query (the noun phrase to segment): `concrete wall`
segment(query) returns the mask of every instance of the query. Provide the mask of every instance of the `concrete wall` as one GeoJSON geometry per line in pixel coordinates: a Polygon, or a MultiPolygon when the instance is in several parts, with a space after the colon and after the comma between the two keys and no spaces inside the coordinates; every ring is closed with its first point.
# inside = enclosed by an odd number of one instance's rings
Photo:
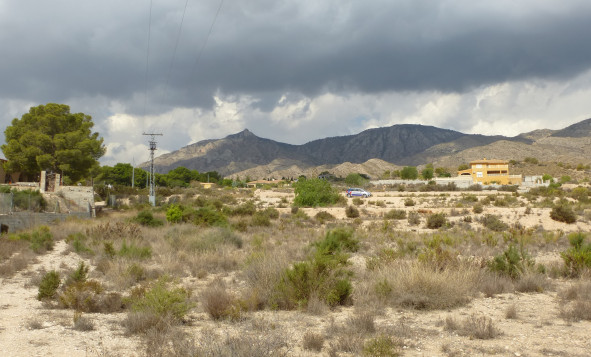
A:
{"type": "Polygon", "coordinates": [[[8,232],[12,233],[21,230],[35,227],[41,225],[48,225],[56,221],[62,221],[69,217],[91,218],[90,212],[81,212],[68,214],[60,213],[44,213],[22,212],[16,212],[8,215],[0,215],[0,224],[8,227],[8,232]]]}

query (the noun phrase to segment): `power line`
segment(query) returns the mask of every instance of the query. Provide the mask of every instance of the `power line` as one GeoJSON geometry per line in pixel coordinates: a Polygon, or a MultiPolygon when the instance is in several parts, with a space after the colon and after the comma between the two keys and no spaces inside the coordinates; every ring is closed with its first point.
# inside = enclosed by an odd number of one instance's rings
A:
{"type": "Polygon", "coordinates": [[[167,88],[170,81],[172,70],[176,55],[180,39],[185,16],[189,0],[186,0],[180,23],[174,48],[173,53],[170,64],[167,78],[166,83],[167,88]]]}
{"type": "Polygon", "coordinates": [[[221,0],[213,21],[210,27],[204,43],[199,52],[195,62],[194,67],[196,67],[202,55],[210,37],[218,17],[223,5],[224,1],[225,0],[221,0]]]}
{"type": "Polygon", "coordinates": [[[146,59],[145,78],[145,94],[143,111],[143,115],[145,118],[147,105],[148,89],[148,75],[149,65],[150,49],[151,33],[151,29],[152,7],[152,1],[154,0],[150,0],[148,28],[147,45],[146,59]]]}

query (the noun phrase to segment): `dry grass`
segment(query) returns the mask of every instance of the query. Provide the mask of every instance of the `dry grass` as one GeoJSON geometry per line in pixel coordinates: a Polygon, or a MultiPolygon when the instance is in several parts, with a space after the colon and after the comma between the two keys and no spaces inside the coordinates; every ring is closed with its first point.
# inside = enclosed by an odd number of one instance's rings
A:
{"type": "Polygon", "coordinates": [[[491,318],[484,316],[473,315],[459,322],[454,318],[448,316],[445,320],[444,330],[455,332],[462,336],[466,336],[477,339],[493,339],[500,335],[501,331],[497,328],[495,326],[491,318]]]}
{"type": "Polygon", "coordinates": [[[397,262],[373,272],[368,272],[361,282],[354,297],[363,305],[374,306],[379,303],[407,308],[428,310],[452,308],[463,305],[470,301],[475,292],[475,288],[478,277],[478,272],[470,266],[459,266],[455,268],[436,270],[427,265],[415,262],[397,262]]]}
{"type": "Polygon", "coordinates": [[[581,279],[560,293],[559,292],[560,302],[560,316],[565,319],[570,321],[591,320],[591,280],[585,279],[581,279]]]}
{"type": "Polygon", "coordinates": [[[319,352],[321,351],[324,345],[324,342],[325,338],[323,334],[311,332],[309,331],[304,334],[303,339],[303,348],[306,350],[310,350],[314,351],[319,352]]]}

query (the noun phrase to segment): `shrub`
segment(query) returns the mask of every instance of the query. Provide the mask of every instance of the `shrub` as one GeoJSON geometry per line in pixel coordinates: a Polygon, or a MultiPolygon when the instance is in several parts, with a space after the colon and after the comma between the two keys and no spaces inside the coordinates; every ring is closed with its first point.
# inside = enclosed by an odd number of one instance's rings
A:
{"type": "Polygon", "coordinates": [[[101,310],[100,306],[101,294],[104,290],[103,286],[97,280],[88,280],[83,282],[71,282],[59,296],[60,305],[66,308],[71,308],[78,311],[89,312],[98,312],[101,310]]]}
{"type": "Polygon", "coordinates": [[[447,223],[447,220],[444,213],[434,213],[436,214],[432,214],[427,218],[426,227],[430,229],[437,229],[443,226],[447,223]]]}
{"type": "Polygon", "coordinates": [[[365,342],[363,349],[363,356],[378,356],[389,357],[400,356],[401,353],[399,343],[393,339],[389,336],[385,335],[380,335],[365,342]]]}
{"type": "Polygon", "coordinates": [[[208,207],[202,207],[194,212],[193,223],[198,226],[226,226],[228,223],[227,217],[222,213],[218,211],[212,209],[208,207]]]}
{"type": "Polygon", "coordinates": [[[304,334],[303,339],[303,348],[306,350],[312,350],[317,352],[321,351],[324,344],[324,336],[321,334],[316,333],[308,331],[304,334]]]}
{"type": "Polygon", "coordinates": [[[138,297],[130,298],[131,306],[131,312],[138,314],[146,314],[146,319],[150,322],[134,332],[144,331],[159,323],[163,319],[171,318],[173,321],[180,322],[193,305],[189,301],[189,293],[185,288],[170,286],[163,277],[156,282],[146,291],[142,293],[140,292],[138,297]]]}
{"type": "Polygon", "coordinates": [[[476,203],[473,207],[473,212],[477,214],[482,213],[484,209],[482,204],[480,203],[476,203]]]}
{"type": "Polygon", "coordinates": [[[76,311],[74,314],[73,321],[73,329],[77,331],[91,331],[95,329],[95,326],[93,322],[88,318],[84,316],[83,316],[81,312],[76,311]]]}
{"type": "Polygon", "coordinates": [[[251,221],[251,225],[254,226],[261,226],[266,227],[271,226],[271,222],[270,219],[268,215],[262,212],[257,212],[252,216],[251,221]]]}
{"type": "Polygon", "coordinates": [[[272,299],[272,304],[283,309],[292,309],[298,307],[306,307],[312,296],[332,307],[346,304],[352,292],[352,285],[350,279],[352,272],[344,268],[348,258],[344,251],[355,251],[358,247],[358,241],[352,237],[354,231],[342,228],[327,232],[325,239],[314,244],[316,252],[312,258],[303,262],[296,263],[284,271],[279,282],[276,286],[272,299]]]}
{"type": "Polygon", "coordinates": [[[47,203],[39,191],[23,190],[24,191],[16,190],[12,190],[13,198],[13,204],[15,208],[23,210],[27,210],[37,212],[41,212],[45,210],[47,203]]]}
{"type": "Polygon", "coordinates": [[[480,219],[481,223],[487,228],[493,231],[500,232],[501,232],[505,231],[509,229],[508,225],[502,221],[500,219],[497,215],[486,214],[485,216],[480,219]]]}
{"type": "Polygon", "coordinates": [[[41,281],[39,286],[37,298],[38,300],[51,299],[55,296],[58,288],[60,284],[60,280],[59,273],[53,270],[44,275],[41,281]]]}
{"type": "Polygon", "coordinates": [[[92,253],[92,250],[86,246],[85,242],[87,238],[86,237],[83,233],[79,232],[77,233],[69,234],[66,238],[66,240],[71,246],[73,250],[77,253],[92,253]]]}
{"type": "Polygon", "coordinates": [[[419,213],[414,211],[412,211],[408,213],[408,221],[409,225],[415,226],[420,224],[421,220],[419,213]]]}
{"type": "Polygon", "coordinates": [[[205,310],[214,320],[218,320],[228,318],[235,320],[239,319],[244,308],[240,305],[239,301],[232,296],[226,289],[224,285],[221,281],[216,281],[202,293],[203,305],[205,310]]]}
{"type": "Polygon", "coordinates": [[[350,205],[345,209],[345,213],[348,218],[356,218],[360,216],[359,210],[355,207],[351,205],[350,205]]]}
{"type": "Polygon", "coordinates": [[[511,244],[502,254],[495,256],[493,260],[489,264],[489,269],[494,272],[508,276],[513,279],[517,279],[520,275],[524,273],[526,268],[533,265],[533,261],[528,256],[527,252],[522,248],[518,250],[514,244],[511,244]]]}
{"type": "Polygon", "coordinates": [[[492,339],[500,335],[501,331],[495,326],[491,318],[484,316],[472,315],[459,323],[450,317],[446,318],[445,323],[445,329],[449,331],[454,331],[463,336],[469,336],[470,338],[481,339],[492,339]]]}
{"type": "Polygon", "coordinates": [[[139,212],[133,220],[139,224],[144,226],[148,226],[153,227],[163,225],[162,221],[154,218],[152,212],[149,210],[144,210],[139,212]]]}
{"type": "Polygon", "coordinates": [[[568,236],[571,247],[567,250],[561,253],[561,256],[564,262],[566,273],[571,276],[578,276],[584,269],[591,269],[591,243],[585,244],[586,234],[579,232],[573,232],[568,236]]]}
{"type": "Polygon", "coordinates": [[[405,198],[404,205],[407,207],[416,205],[415,204],[415,203],[413,199],[411,198],[407,198],[406,200],[405,198]]]}
{"type": "Polygon", "coordinates": [[[41,226],[37,229],[30,233],[22,233],[10,235],[9,238],[11,240],[21,240],[30,242],[30,247],[35,253],[40,254],[53,249],[54,244],[52,235],[48,226],[41,226]]]}
{"type": "Polygon", "coordinates": [[[586,320],[591,321],[591,281],[581,280],[559,293],[560,301],[560,316],[570,321],[575,321],[586,320]]]}
{"type": "Polygon", "coordinates": [[[576,215],[574,211],[569,206],[565,205],[558,205],[553,207],[550,213],[550,216],[553,220],[570,224],[576,222],[576,215]]]}
{"type": "Polygon", "coordinates": [[[331,185],[328,181],[320,179],[307,179],[298,181],[295,185],[294,192],[295,193],[294,204],[296,206],[312,207],[332,205],[338,202],[341,195],[331,185]]]}
{"type": "Polygon", "coordinates": [[[68,286],[71,282],[72,283],[86,282],[89,269],[89,268],[82,260],[79,264],[78,268],[71,273],[66,283],[68,286]]]}
{"type": "Polygon", "coordinates": [[[333,215],[328,212],[324,211],[320,211],[315,215],[315,219],[320,223],[325,223],[323,222],[334,220],[335,218],[333,215]]]}
{"type": "Polygon", "coordinates": [[[171,205],[170,205],[166,212],[166,220],[171,223],[178,223],[182,221],[183,215],[183,211],[182,207],[178,205],[173,204],[171,205]]]}
{"type": "Polygon", "coordinates": [[[360,206],[364,203],[362,199],[358,197],[356,197],[352,199],[352,203],[356,206],[360,206]]]}
{"type": "Polygon", "coordinates": [[[384,215],[384,218],[387,219],[393,219],[398,220],[405,219],[406,217],[406,211],[399,209],[392,209],[384,215]]]}

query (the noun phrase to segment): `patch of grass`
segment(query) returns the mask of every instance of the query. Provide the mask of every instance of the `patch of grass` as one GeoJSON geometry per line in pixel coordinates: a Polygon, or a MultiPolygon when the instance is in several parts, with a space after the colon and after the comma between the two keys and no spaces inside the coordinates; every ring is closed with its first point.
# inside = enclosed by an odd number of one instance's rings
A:
{"type": "Polygon", "coordinates": [[[379,270],[367,277],[361,288],[360,297],[364,295],[364,304],[372,305],[383,303],[400,307],[422,310],[446,309],[461,306],[469,302],[474,294],[474,288],[478,278],[478,272],[468,267],[460,266],[442,269],[434,269],[430,266],[418,263],[396,262],[379,270]]]}
{"type": "Polygon", "coordinates": [[[391,357],[400,356],[401,352],[400,343],[391,337],[386,335],[380,335],[370,339],[365,342],[363,348],[363,356],[382,357],[391,357]]]}
{"type": "Polygon", "coordinates": [[[77,311],[74,313],[73,320],[73,329],[77,331],[81,331],[84,332],[89,331],[93,331],[95,328],[94,322],[89,318],[85,316],[81,313],[81,312],[77,311]]]}
{"type": "Polygon", "coordinates": [[[560,316],[565,319],[571,321],[577,321],[584,320],[591,321],[591,281],[582,279],[573,284],[568,288],[559,293],[560,301],[560,316]]]}
{"type": "Polygon", "coordinates": [[[146,259],[152,257],[152,250],[150,246],[140,246],[136,245],[132,242],[128,243],[124,240],[122,243],[121,247],[117,253],[117,255],[122,257],[134,259],[146,259]]]}

